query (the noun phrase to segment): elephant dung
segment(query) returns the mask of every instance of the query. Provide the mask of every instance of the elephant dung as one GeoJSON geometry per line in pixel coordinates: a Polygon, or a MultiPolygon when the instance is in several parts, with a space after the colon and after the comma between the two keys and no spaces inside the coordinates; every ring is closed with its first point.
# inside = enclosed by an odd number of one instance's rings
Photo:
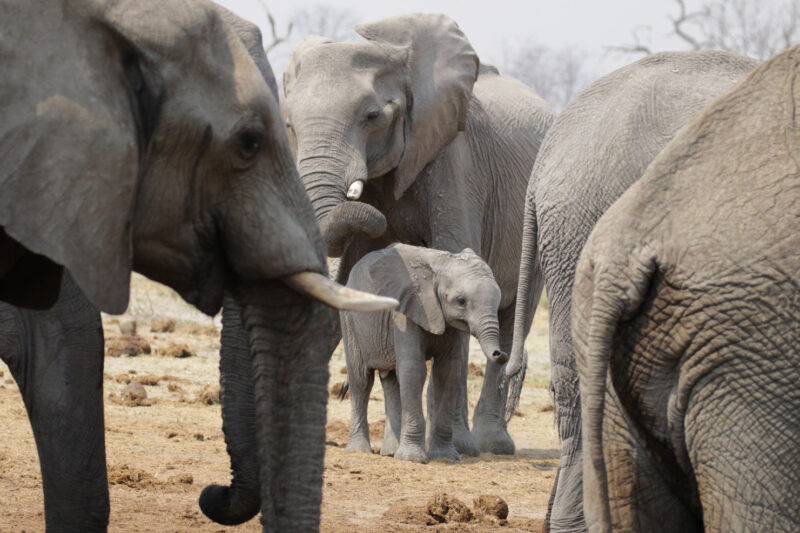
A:
{"type": "Polygon", "coordinates": [[[190,357],[195,354],[189,349],[189,347],[185,344],[170,343],[165,349],[161,350],[161,355],[166,357],[183,358],[190,357]]]}
{"type": "Polygon", "coordinates": [[[469,522],[473,517],[472,511],[461,501],[442,492],[436,494],[427,504],[427,510],[430,515],[440,523],[451,522],[469,522]]]}
{"type": "Polygon", "coordinates": [[[204,404],[209,405],[220,404],[220,399],[219,395],[220,393],[220,389],[219,385],[207,385],[202,389],[198,395],[198,401],[204,404]]]}
{"type": "Polygon", "coordinates": [[[139,336],[134,334],[125,334],[119,337],[106,340],[106,354],[112,357],[119,357],[125,355],[132,357],[142,354],[151,354],[151,349],[150,345],[146,340],[139,336]]]}
{"type": "Polygon", "coordinates": [[[487,519],[493,522],[503,522],[508,518],[509,510],[507,503],[503,499],[498,496],[486,495],[482,495],[473,500],[473,510],[475,515],[478,520],[483,520],[487,519]]]}

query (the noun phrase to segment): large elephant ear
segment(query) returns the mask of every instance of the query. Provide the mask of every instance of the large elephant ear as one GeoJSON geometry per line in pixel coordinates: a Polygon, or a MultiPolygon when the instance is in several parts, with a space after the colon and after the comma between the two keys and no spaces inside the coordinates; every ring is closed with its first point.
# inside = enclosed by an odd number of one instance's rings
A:
{"type": "Polygon", "coordinates": [[[452,141],[459,131],[464,131],[473,86],[477,78],[479,65],[478,56],[455,22],[447,16],[439,14],[410,14],[385,19],[373,23],[357,25],[355,30],[369,41],[404,47],[408,50],[409,102],[410,109],[405,153],[396,170],[394,197],[399,198],[414,181],[423,168],[434,158],[441,149],[452,141]]]}
{"type": "Polygon", "coordinates": [[[373,291],[379,295],[392,297],[398,300],[399,304],[397,311],[405,315],[413,322],[432,334],[441,335],[445,329],[445,321],[436,291],[434,275],[429,262],[419,248],[401,244],[397,244],[379,252],[375,252],[364,258],[370,262],[368,270],[373,282],[373,291]]]}
{"type": "Polygon", "coordinates": [[[45,8],[38,2],[5,2],[0,23],[0,48],[3,52],[3,73],[0,77],[0,224],[7,234],[27,249],[66,267],[89,300],[103,312],[122,313],[127,307],[132,256],[131,218],[139,168],[139,141],[137,111],[141,95],[148,92],[135,48],[108,18],[104,2],[65,2],[45,8]]]}
{"type": "Polygon", "coordinates": [[[317,35],[309,35],[304,38],[293,50],[290,55],[283,76],[284,95],[288,96],[299,74],[301,66],[301,59],[303,54],[308,50],[314,47],[335,42],[330,39],[317,35]]]}

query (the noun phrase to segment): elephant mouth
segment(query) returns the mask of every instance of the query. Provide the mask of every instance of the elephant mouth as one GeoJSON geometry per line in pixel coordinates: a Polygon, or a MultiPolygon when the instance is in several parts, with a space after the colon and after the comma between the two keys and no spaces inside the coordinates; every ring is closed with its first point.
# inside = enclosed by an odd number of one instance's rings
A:
{"type": "Polygon", "coordinates": [[[324,275],[315,272],[305,271],[280,278],[283,283],[302,295],[321,302],[329,306],[339,310],[371,312],[393,309],[398,306],[398,301],[393,298],[379,296],[342,286],[324,275]]]}

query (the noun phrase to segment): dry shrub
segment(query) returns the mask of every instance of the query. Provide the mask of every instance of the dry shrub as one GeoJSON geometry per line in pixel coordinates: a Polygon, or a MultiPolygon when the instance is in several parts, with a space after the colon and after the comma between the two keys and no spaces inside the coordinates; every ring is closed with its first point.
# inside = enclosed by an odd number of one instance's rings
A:
{"type": "Polygon", "coordinates": [[[554,407],[552,403],[549,403],[539,409],[539,412],[550,412],[554,410],[554,407]]]}
{"type": "Polygon", "coordinates": [[[170,343],[166,348],[160,351],[160,355],[167,357],[183,358],[190,357],[195,355],[189,348],[186,344],[170,343]]]}
{"type": "Polygon", "coordinates": [[[212,323],[213,324],[205,324],[189,323],[185,328],[187,334],[198,336],[203,335],[213,337],[219,337],[220,333],[216,326],[212,323]]]}
{"type": "Polygon", "coordinates": [[[474,363],[470,362],[468,366],[468,375],[471,376],[481,377],[484,376],[484,370],[479,366],[474,363]]]}
{"type": "Polygon", "coordinates": [[[219,385],[207,385],[202,389],[198,395],[197,401],[206,405],[214,405],[220,403],[220,389],[219,385]]]}
{"type": "MultiPolygon", "coordinates": [[[[344,386],[344,382],[337,382],[329,389],[330,397],[339,397],[344,386]]],[[[350,397],[350,392],[348,389],[343,398],[346,399],[350,397]]]]}
{"type": "Polygon", "coordinates": [[[106,355],[113,357],[118,357],[125,355],[133,357],[142,354],[151,354],[151,349],[150,344],[143,338],[134,334],[124,334],[119,337],[106,340],[106,355]]]}
{"type": "Polygon", "coordinates": [[[456,498],[450,496],[443,492],[439,492],[429,501],[426,507],[428,514],[433,517],[436,521],[441,523],[450,522],[467,522],[472,520],[473,516],[472,512],[467,505],[456,498]]]}
{"type": "Polygon", "coordinates": [[[167,333],[171,333],[175,331],[176,325],[175,319],[170,318],[160,318],[162,319],[157,319],[151,322],[150,328],[151,332],[167,333]]]}
{"type": "Polygon", "coordinates": [[[145,471],[133,468],[126,464],[111,466],[108,470],[108,480],[110,485],[124,485],[129,487],[138,489],[152,487],[158,483],[152,474],[145,471]]]}

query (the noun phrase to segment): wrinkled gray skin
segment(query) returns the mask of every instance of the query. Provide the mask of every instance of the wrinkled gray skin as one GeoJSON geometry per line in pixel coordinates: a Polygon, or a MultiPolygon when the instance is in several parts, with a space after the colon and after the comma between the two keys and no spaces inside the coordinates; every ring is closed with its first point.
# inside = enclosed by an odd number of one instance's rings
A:
{"type": "Polygon", "coordinates": [[[577,268],[573,301],[573,330],[581,390],[584,443],[584,485],[586,520],[591,532],[630,531],[698,532],[793,531],[800,530],[800,387],[800,346],[797,339],[800,320],[800,125],[795,111],[800,103],[800,47],[774,57],[710,105],[675,136],[642,176],[599,220],[584,249],[577,268]]]}
{"type": "Polygon", "coordinates": [[[508,356],[500,350],[497,310],[502,295],[489,266],[471,250],[467,249],[458,254],[397,243],[388,248],[367,254],[352,269],[347,285],[356,289],[395,298],[402,303],[397,310],[371,314],[344,311],[340,313],[348,374],[351,407],[350,434],[347,450],[371,453],[367,415],[367,407],[376,369],[380,374],[385,396],[392,398],[392,405],[402,405],[401,417],[387,406],[387,429],[381,455],[392,455],[397,459],[421,462],[438,458],[460,459],[452,438],[452,422],[459,385],[462,351],[471,333],[479,342],[488,362],[504,364],[508,356]],[[427,456],[425,450],[426,426],[422,408],[422,391],[427,372],[425,360],[433,357],[432,378],[435,383],[435,409],[431,416],[431,431],[427,456]]]}
{"type": "MultiPolygon", "coordinates": [[[[648,165],[682,125],[714,98],[755,66],[755,61],[724,52],[657,53],[604,77],[579,94],[558,117],[548,132],[536,162],[527,191],[514,342],[506,372],[513,375],[521,366],[523,343],[531,309],[524,297],[530,286],[538,286],[543,275],[548,292],[550,320],[551,384],[561,448],[561,461],[552,493],[545,528],[551,531],[579,531],[584,528],[582,508],[580,398],[570,328],[570,301],[575,267],[581,250],[597,219],[640,176],[648,165]]],[[[510,398],[507,415],[518,398],[510,398]]]]}
{"type": "MultiPolygon", "coordinates": [[[[398,242],[456,252],[470,247],[489,264],[502,291],[499,314],[502,351],[509,350],[514,318],[523,210],[522,198],[540,143],[554,113],[536,94],[515,80],[499,76],[493,68],[479,65],[478,57],[455,23],[445,16],[414,14],[394,17],[355,27],[366,40],[357,42],[333,42],[317,36],[307,37],[292,53],[284,75],[285,105],[290,140],[295,146],[299,170],[331,256],[342,257],[336,280],[345,281],[353,265],[367,252],[398,242]],[[346,198],[347,191],[358,179],[366,182],[359,200],[346,198]]],[[[511,454],[515,449],[502,414],[506,393],[496,387],[484,388],[473,416],[473,431],[469,431],[466,392],[466,344],[462,348],[461,382],[454,424],[454,438],[459,452],[475,456],[480,450],[511,454]]],[[[502,367],[490,362],[485,380],[497,382],[502,367]]],[[[526,300],[531,307],[538,301],[541,286],[531,286],[526,300]]]]}
{"type": "Polygon", "coordinates": [[[267,61],[255,62],[248,53],[262,46],[246,46],[227,21],[231,16],[203,0],[147,0],[104,2],[74,0],[48,3],[0,2],[0,43],[4,64],[0,100],[0,298],[18,305],[0,307],[0,346],[24,397],[40,455],[48,531],[105,531],[109,519],[103,443],[102,379],[102,336],[98,311],[122,312],[127,305],[130,270],[135,269],[176,289],[184,298],[208,314],[217,313],[226,290],[237,305],[250,351],[249,386],[255,393],[256,453],[261,491],[257,498],[265,530],[312,531],[318,529],[322,482],[330,309],[287,288],[278,278],[300,272],[326,273],[323,244],[289,148],[277,103],[261,70],[267,61]],[[51,306],[40,313],[25,308],[51,306]]]}

